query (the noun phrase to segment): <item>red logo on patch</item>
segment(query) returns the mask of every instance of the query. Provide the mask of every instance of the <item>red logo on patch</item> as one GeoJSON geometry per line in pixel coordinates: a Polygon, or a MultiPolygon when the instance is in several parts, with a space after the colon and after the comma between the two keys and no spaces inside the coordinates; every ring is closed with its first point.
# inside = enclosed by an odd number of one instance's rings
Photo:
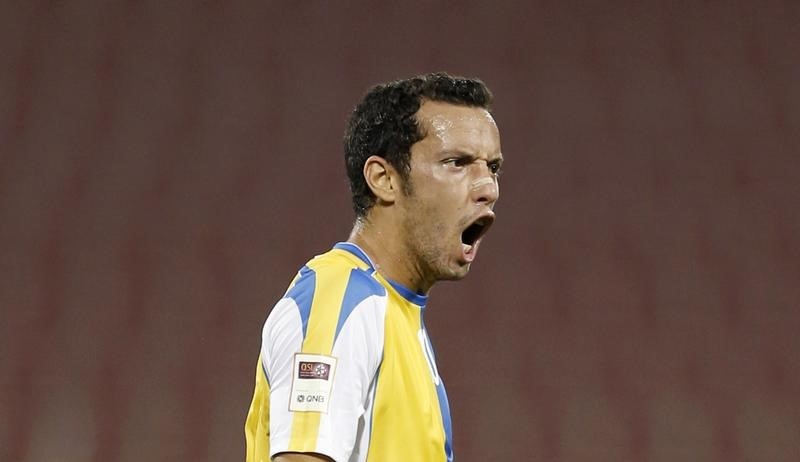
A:
{"type": "Polygon", "coordinates": [[[329,379],[330,367],[329,365],[321,362],[309,362],[301,361],[299,364],[298,378],[303,379],[318,379],[327,380],[329,379]]]}

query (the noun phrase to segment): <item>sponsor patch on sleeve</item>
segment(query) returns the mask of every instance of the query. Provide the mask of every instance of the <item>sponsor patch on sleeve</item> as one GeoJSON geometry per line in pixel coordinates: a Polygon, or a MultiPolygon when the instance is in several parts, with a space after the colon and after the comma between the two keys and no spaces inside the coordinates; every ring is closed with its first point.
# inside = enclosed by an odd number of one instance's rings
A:
{"type": "Polygon", "coordinates": [[[289,411],[317,412],[327,413],[336,364],[336,358],[329,356],[297,353],[294,357],[293,379],[289,404],[289,411]]]}

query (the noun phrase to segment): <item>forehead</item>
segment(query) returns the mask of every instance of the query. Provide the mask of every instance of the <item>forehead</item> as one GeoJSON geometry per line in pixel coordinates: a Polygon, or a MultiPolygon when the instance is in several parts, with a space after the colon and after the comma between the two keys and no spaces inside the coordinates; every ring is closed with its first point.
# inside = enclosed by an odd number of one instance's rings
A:
{"type": "Polygon", "coordinates": [[[424,101],[416,115],[420,127],[425,136],[420,142],[444,150],[462,150],[474,154],[499,155],[500,149],[499,131],[493,118],[487,110],[482,108],[465,106],[436,101],[424,101]]]}

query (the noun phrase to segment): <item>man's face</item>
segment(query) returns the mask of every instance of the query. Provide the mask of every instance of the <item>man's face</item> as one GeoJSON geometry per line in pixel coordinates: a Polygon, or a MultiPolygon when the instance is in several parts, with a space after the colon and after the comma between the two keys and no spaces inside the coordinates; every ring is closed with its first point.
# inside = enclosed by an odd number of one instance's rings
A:
{"type": "Polygon", "coordinates": [[[411,147],[409,186],[398,202],[403,213],[403,225],[407,248],[418,272],[429,285],[438,280],[453,280],[463,278],[475,257],[482,238],[494,220],[492,209],[499,196],[498,174],[502,160],[499,132],[491,115],[484,109],[426,100],[415,115],[425,137],[411,147]]]}

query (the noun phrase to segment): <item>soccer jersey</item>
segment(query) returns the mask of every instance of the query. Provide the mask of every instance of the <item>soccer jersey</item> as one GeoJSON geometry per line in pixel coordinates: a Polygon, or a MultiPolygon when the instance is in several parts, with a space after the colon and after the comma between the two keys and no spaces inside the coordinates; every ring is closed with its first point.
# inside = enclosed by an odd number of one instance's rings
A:
{"type": "Polygon", "coordinates": [[[247,462],[268,462],[275,454],[283,452],[306,452],[323,454],[338,462],[444,462],[453,460],[449,407],[444,387],[438,373],[432,348],[422,320],[426,298],[378,274],[367,256],[353,243],[339,243],[330,251],[311,260],[302,268],[282,299],[277,302],[264,324],[253,399],[246,421],[247,462]]]}

